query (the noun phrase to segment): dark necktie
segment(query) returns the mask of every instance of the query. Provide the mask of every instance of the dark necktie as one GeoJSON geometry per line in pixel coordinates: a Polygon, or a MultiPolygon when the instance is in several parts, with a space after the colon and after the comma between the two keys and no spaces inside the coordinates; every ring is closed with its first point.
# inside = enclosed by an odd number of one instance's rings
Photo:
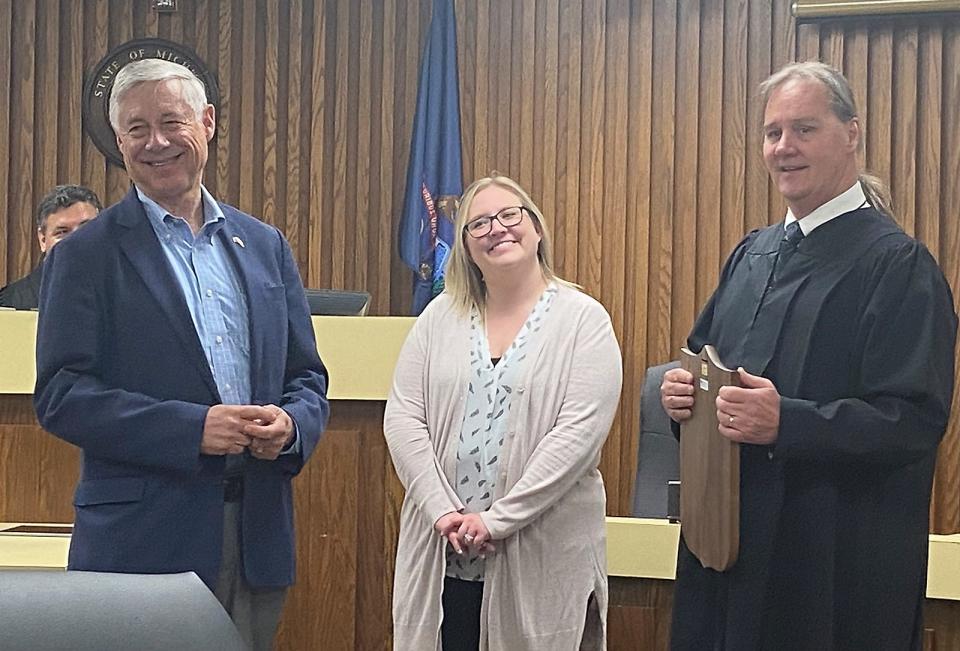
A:
{"type": "Polygon", "coordinates": [[[796,251],[798,246],[804,235],[797,220],[786,226],[784,236],[780,243],[777,259],[775,265],[774,277],[777,278],[784,267],[796,251]]]}

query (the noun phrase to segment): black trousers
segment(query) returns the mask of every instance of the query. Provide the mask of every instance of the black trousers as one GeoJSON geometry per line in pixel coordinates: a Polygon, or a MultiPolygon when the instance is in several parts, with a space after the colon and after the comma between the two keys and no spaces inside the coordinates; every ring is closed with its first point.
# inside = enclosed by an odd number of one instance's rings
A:
{"type": "Polygon", "coordinates": [[[443,615],[441,627],[442,651],[477,651],[480,643],[480,618],[483,588],[483,581],[466,581],[445,576],[442,600],[443,615]]]}

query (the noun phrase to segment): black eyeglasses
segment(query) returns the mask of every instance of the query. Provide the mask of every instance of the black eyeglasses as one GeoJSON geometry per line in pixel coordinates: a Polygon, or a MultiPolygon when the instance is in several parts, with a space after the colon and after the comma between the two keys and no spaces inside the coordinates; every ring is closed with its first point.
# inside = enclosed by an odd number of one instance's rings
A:
{"type": "Polygon", "coordinates": [[[523,219],[524,212],[530,210],[524,206],[504,207],[494,215],[478,217],[468,222],[464,227],[465,232],[474,238],[482,238],[489,234],[492,230],[494,220],[498,221],[505,228],[518,225],[523,219]]]}

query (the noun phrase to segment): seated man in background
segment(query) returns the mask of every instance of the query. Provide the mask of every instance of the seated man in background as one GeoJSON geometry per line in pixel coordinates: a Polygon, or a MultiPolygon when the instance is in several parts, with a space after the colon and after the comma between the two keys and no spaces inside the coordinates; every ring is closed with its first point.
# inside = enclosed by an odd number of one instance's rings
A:
{"type": "MultiPolygon", "coordinates": [[[[37,213],[37,236],[41,252],[45,254],[59,241],[96,216],[102,207],[100,200],[92,190],[83,186],[75,185],[57,185],[40,202],[37,213]]],[[[0,289],[0,307],[10,307],[20,310],[34,309],[38,307],[39,291],[42,277],[43,257],[37,267],[26,276],[0,289]]]]}

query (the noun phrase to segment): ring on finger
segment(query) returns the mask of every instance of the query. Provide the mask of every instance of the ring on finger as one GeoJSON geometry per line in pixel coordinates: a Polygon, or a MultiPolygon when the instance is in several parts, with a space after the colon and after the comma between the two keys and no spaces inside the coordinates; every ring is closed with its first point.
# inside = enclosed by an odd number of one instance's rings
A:
{"type": "Polygon", "coordinates": [[[464,536],[464,540],[469,543],[473,542],[475,538],[472,534],[468,533],[467,532],[464,536]]]}
{"type": "Polygon", "coordinates": [[[734,423],[735,419],[735,417],[731,415],[732,416],[729,416],[728,422],[731,426],[734,423]]]}

